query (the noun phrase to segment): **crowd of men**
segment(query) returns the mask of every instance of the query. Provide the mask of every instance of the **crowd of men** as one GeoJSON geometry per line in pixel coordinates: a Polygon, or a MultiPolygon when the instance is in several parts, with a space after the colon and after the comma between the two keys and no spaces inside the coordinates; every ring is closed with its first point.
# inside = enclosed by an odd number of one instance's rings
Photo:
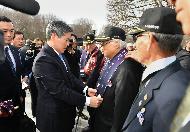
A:
{"type": "Polygon", "coordinates": [[[80,113],[84,106],[86,106],[90,116],[88,122],[88,126],[82,129],[83,132],[182,132],[190,132],[190,54],[190,27],[190,2],[187,0],[170,0],[176,6],[175,10],[167,7],[156,7],[145,10],[140,18],[140,23],[127,34],[122,28],[111,26],[106,26],[101,36],[95,36],[95,34],[88,33],[83,36],[83,47],[78,47],[77,42],[78,38],[73,32],[72,28],[66,23],[62,21],[53,21],[48,24],[46,28],[46,42],[38,38],[31,40],[24,41],[24,34],[19,31],[14,31],[14,26],[12,21],[5,16],[0,16],[0,28],[3,32],[4,36],[4,46],[5,62],[0,65],[0,131],[5,132],[20,132],[20,119],[25,111],[25,89],[29,87],[32,97],[32,113],[36,120],[37,129],[41,132],[71,132],[74,128],[77,111],[80,113]],[[133,37],[133,43],[127,43],[128,36],[133,37]]]}

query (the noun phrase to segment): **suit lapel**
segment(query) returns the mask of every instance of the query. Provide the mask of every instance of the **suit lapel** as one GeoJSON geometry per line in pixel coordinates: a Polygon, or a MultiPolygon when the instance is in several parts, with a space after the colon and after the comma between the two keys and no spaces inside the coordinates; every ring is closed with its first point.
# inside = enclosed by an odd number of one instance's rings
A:
{"type": "Polygon", "coordinates": [[[9,45],[11,51],[16,65],[16,70],[15,68],[16,72],[16,73],[19,77],[21,74],[21,70],[22,66],[19,54],[19,51],[16,51],[16,50],[13,46],[9,45]]]}
{"type": "Polygon", "coordinates": [[[48,53],[48,54],[54,58],[57,62],[57,63],[60,67],[62,71],[65,76],[63,77],[67,77],[67,81],[68,79],[69,81],[68,76],[65,75],[67,75],[67,71],[65,66],[62,61],[57,54],[53,49],[54,48],[52,48],[48,45],[46,44],[44,47],[44,52],[48,53]]]}
{"type": "Polygon", "coordinates": [[[150,102],[153,97],[153,91],[160,88],[160,86],[165,79],[173,73],[177,71],[181,68],[179,63],[176,61],[174,62],[162,70],[157,73],[151,78],[149,82],[146,86],[142,88],[136,99],[131,108],[127,118],[124,124],[123,129],[126,129],[130,122],[136,118],[139,111],[143,108],[150,102]]]}

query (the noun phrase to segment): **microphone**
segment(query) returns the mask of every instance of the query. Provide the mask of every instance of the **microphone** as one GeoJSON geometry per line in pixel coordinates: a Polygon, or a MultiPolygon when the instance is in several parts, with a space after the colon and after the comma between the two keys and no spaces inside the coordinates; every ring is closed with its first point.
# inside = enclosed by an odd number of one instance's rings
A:
{"type": "Polygon", "coordinates": [[[38,2],[34,0],[0,0],[0,4],[13,9],[19,11],[30,15],[34,15],[38,14],[40,7],[38,2]]]}

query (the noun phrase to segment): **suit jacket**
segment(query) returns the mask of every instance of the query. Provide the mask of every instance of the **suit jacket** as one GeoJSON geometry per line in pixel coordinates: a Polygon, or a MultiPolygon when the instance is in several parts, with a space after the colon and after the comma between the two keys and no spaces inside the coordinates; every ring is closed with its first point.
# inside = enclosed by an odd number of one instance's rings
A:
{"type": "Polygon", "coordinates": [[[29,76],[29,75],[32,71],[33,62],[36,56],[39,52],[39,50],[35,48],[34,48],[30,45],[24,45],[23,47],[19,49],[20,54],[21,58],[21,61],[24,68],[23,70],[24,72],[24,76],[27,75],[25,76],[29,76]],[[29,50],[34,50],[34,53],[30,54],[32,55],[28,57],[27,52],[29,50]]]}
{"type": "Polygon", "coordinates": [[[2,64],[0,64],[0,96],[0,101],[8,100],[9,99],[13,99],[15,105],[20,105],[20,100],[19,98],[21,94],[21,81],[20,79],[22,71],[22,67],[18,50],[13,46],[9,45],[9,47],[12,53],[16,63],[16,72],[13,73],[8,61],[6,59],[5,62],[2,64]]]}
{"type": "Polygon", "coordinates": [[[170,132],[189,132],[190,130],[190,116],[189,118],[190,110],[190,85],[189,85],[187,89],[184,97],[183,98],[183,99],[180,104],[173,120],[171,125],[170,132]]]}
{"type": "Polygon", "coordinates": [[[16,63],[16,72],[13,73],[10,64],[7,59],[6,59],[4,63],[0,64],[0,102],[3,101],[12,99],[14,104],[14,106],[19,106],[19,109],[16,110],[11,118],[0,118],[0,131],[18,131],[18,120],[20,113],[21,101],[20,103],[21,89],[21,81],[20,79],[22,68],[21,64],[18,50],[14,47],[10,45],[9,47],[12,53],[16,63]]]}
{"type": "Polygon", "coordinates": [[[142,89],[139,93],[134,102],[131,108],[122,130],[122,131],[127,132],[160,132],[160,131],[164,132],[168,132],[172,120],[178,106],[184,94],[189,82],[190,82],[190,73],[181,67],[179,62],[177,60],[165,68],[156,73],[150,80],[146,87],[142,87],[139,89],[142,89]]]}
{"type": "Polygon", "coordinates": [[[182,67],[188,70],[190,70],[190,52],[187,51],[183,49],[182,49],[178,50],[178,52],[176,54],[177,59],[179,60],[182,67]]]}
{"type": "Polygon", "coordinates": [[[69,51],[67,50],[65,50],[64,54],[67,60],[72,73],[76,76],[74,77],[80,78],[80,65],[79,67],[80,57],[81,55],[80,50],[76,49],[74,49],[75,53],[73,54],[69,53],[69,51]]]}
{"type": "Polygon", "coordinates": [[[34,64],[32,69],[35,77],[36,83],[38,90],[37,111],[36,116],[37,122],[37,126],[41,132],[50,132],[57,131],[55,132],[64,131],[71,131],[74,125],[75,115],[76,113],[75,106],[84,106],[86,100],[85,96],[82,95],[82,91],[84,87],[85,87],[83,83],[75,77],[74,76],[69,70],[68,73],[64,64],[55,51],[49,45],[45,45],[35,59],[34,64]]]}
{"type": "Polygon", "coordinates": [[[95,125],[94,123],[95,132],[117,132],[121,129],[126,117],[127,117],[129,111],[132,103],[135,97],[138,92],[138,89],[142,74],[143,70],[143,68],[141,64],[131,59],[128,59],[123,62],[122,62],[113,75],[111,79],[112,86],[111,87],[107,86],[106,90],[103,97],[104,99],[102,103],[99,108],[97,108],[95,115],[95,125]]]}

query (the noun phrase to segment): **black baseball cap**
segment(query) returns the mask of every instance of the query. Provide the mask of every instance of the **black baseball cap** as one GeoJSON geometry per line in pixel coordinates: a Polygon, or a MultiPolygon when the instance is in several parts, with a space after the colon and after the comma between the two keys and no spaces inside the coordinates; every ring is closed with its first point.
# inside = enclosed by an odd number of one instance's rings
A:
{"type": "Polygon", "coordinates": [[[114,39],[122,39],[120,40],[125,41],[126,38],[125,31],[121,28],[113,26],[107,26],[109,27],[105,27],[103,35],[101,36],[96,37],[95,40],[99,42],[102,42],[114,39]]]}
{"type": "Polygon", "coordinates": [[[151,8],[144,11],[142,17],[141,15],[139,26],[134,28],[131,32],[128,33],[131,35],[135,35],[145,31],[155,32],[156,33],[169,34],[173,35],[178,34],[183,34],[182,32],[182,28],[180,24],[176,20],[176,14],[175,10],[167,7],[154,7],[156,8],[151,8]]]}
{"type": "Polygon", "coordinates": [[[91,44],[95,42],[95,35],[93,34],[87,34],[83,36],[83,44],[91,44]]]}

